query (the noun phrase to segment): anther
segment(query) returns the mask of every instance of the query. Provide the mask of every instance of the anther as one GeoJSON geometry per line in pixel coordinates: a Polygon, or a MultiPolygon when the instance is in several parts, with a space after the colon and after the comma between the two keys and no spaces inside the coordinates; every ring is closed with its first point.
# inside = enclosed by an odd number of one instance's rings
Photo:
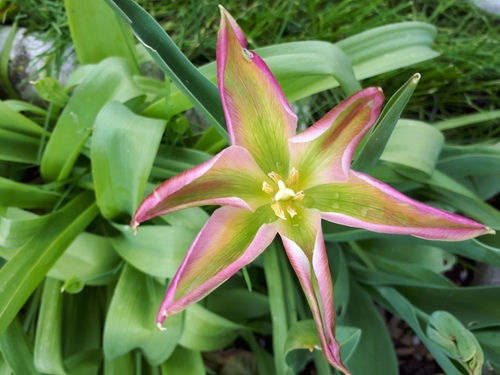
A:
{"type": "Polygon", "coordinates": [[[287,211],[292,218],[296,215],[297,215],[297,213],[292,204],[288,203],[287,206],[287,211]]]}
{"type": "Polygon", "coordinates": [[[297,183],[299,178],[299,174],[298,170],[293,167],[290,171],[289,174],[289,186],[295,186],[297,183]]]}
{"type": "Polygon", "coordinates": [[[272,172],[267,175],[276,183],[278,183],[278,181],[282,180],[282,177],[278,174],[274,172],[272,172]]]}
{"type": "Polygon", "coordinates": [[[295,194],[292,198],[292,200],[301,200],[303,199],[305,195],[304,191],[300,190],[302,191],[300,191],[296,193],[295,194]]]}
{"type": "Polygon", "coordinates": [[[284,212],[281,206],[280,202],[276,202],[270,205],[276,215],[277,216],[282,219],[285,220],[287,220],[285,216],[284,212]]]}
{"type": "Polygon", "coordinates": [[[270,185],[266,182],[264,180],[262,187],[262,189],[265,193],[270,194],[275,194],[276,192],[276,190],[270,185]]]}

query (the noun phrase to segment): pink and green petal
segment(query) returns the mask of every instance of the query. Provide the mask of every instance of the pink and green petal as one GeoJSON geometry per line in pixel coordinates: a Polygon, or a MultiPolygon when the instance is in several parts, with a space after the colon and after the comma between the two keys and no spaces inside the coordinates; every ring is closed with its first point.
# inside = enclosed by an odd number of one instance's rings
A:
{"type": "Polygon", "coordinates": [[[263,171],[267,173],[274,172],[285,175],[289,170],[289,154],[287,139],[295,135],[296,125],[297,120],[276,80],[264,62],[256,53],[247,50],[243,34],[232,17],[221,6],[221,27],[219,33],[217,45],[217,67],[218,85],[224,110],[231,143],[246,148],[254,158],[263,171]]]}
{"type": "Polygon", "coordinates": [[[323,354],[330,364],[346,374],[350,373],[341,362],[340,347],[335,338],[335,316],[332,283],[321,226],[320,211],[303,209],[297,216],[286,221],[281,220],[278,225],[278,232],[282,239],[288,257],[297,275],[305,294],[312,312],[319,334],[323,354]]]}
{"type": "Polygon", "coordinates": [[[292,156],[291,165],[299,171],[301,178],[302,189],[318,184],[347,181],[353,154],[356,147],[362,138],[378,119],[383,101],[383,93],[379,88],[371,87],[358,92],[343,101],[307,130],[289,140],[290,152],[292,156]]]}
{"type": "Polygon", "coordinates": [[[183,310],[190,304],[200,300],[243,267],[254,260],[257,256],[263,252],[276,236],[276,224],[271,221],[277,219],[269,208],[265,207],[254,212],[233,207],[223,207],[216,210],[196,238],[171,282],[157,316],[157,321],[160,326],[167,317],[183,310]]]}
{"type": "Polygon", "coordinates": [[[304,204],[322,211],[322,218],[335,223],[352,227],[363,228],[375,232],[408,235],[432,240],[459,241],[494,232],[489,228],[470,219],[429,206],[411,199],[389,186],[365,174],[351,171],[349,179],[346,183],[320,185],[309,189],[305,193],[304,204]]]}
{"type": "Polygon", "coordinates": [[[247,150],[241,147],[233,146],[224,150],[203,164],[188,170],[166,181],[145,198],[135,213],[132,223],[134,228],[140,223],[151,218],[171,212],[190,207],[210,204],[219,205],[227,205],[242,208],[249,210],[254,210],[269,201],[269,197],[262,190],[262,181],[269,179],[260,169],[247,150]]]}

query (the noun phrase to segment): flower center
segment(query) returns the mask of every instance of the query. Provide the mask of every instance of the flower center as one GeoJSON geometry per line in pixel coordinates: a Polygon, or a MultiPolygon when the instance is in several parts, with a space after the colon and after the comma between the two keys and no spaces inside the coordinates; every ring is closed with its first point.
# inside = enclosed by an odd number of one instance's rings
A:
{"type": "Polygon", "coordinates": [[[285,183],[281,180],[278,180],[278,186],[279,190],[276,194],[274,198],[275,201],[284,201],[288,200],[296,195],[296,193],[291,189],[286,187],[285,183]]]}
{"type": "Polygon", "coordinates": [[[292,168],[289,173],[286,184],[281,176],[274,172],[269,173],[268,176],[275,182],[277,186],[273,186],[264,181],[262,189],[266,193],[274,196],[271,202],[271,207],[276,215],[283,220],[288,220],[285,213],[286,211],[291,218],[298,214],[295,208],[295,202],[303,200],[304,195],[303,191],[294,192],[293,188],[298,184],[299,172],[294,168],[292,168]]]}

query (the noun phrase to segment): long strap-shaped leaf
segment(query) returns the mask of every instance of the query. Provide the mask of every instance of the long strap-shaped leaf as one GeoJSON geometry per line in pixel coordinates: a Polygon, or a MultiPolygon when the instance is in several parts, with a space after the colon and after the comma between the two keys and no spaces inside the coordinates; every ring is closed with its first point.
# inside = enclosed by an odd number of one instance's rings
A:
{"type": "Polygon", "coordinates": [[[79,60],[81,64],[96,64],[109,57],[116,56],[121,57],[127,61],[135,73],[139,72],[135,42],[133,36],[124,24],[116,16],[102,0],[88,0],[84,1],[76,0],[64,0],[65,7],[74,47],[79,60]]]}
{"type": "Polygon", "coordinates": [[[62,209],[52,214],[51,218],[32,240],[25,244],[14,257],[3,266],[0,270],[0,337],[31,294],[40,283],[53,265],[71,243],[97,215],[98,209],[94,202],[94,192],[86,192],[75,198],[62,209]]]}
{"type": "Polygon", "coordinates": [[[356,158],[352,166],[356,170],[364,172],[368,172],[378,161],[404,109],[415,89],[420,78],[420,74],[417,73],[406,82],[389,100],[384,108],[374,129],[362,142],[359,153],[356,158]]]}
{"type": "Polygon", "coordinates": [[[148,13],[132,0],[104,0],[130,24],[135,34],[144,45],[153,58],[175,84],[194,104],[197,108],[203,112],[224,138],[228,140],[224,116],[220,99],[216,86],[203,76],[191,62],[187,59],[161,27],[148,13]]]}
{"type": "MultiPolygon", "coordinates": [[[[431,49],[436,33],[435,26],[420,22],[404,22],[378,27],[353,36],[335,44],[323,41],[302,41],[269,46],[256,49],[257,53],[262,56],[277,79],[289,101],[293,102],[339,85],[349,94],[356,90],[356,80],[360,80],[437,57],[439,53],[431,49]]],[[[177,88],[173,86],[170,97],[170,106],[172,116],[193,107],[177,88]]],[[[215,61],[200,67],[199,71],[212,82],[216,82],[216,72],[215,61]]],[[[148,115],[159,116],[164,112],[166,98],[164,98],[152,104],[148,109],[148,115]]]]}

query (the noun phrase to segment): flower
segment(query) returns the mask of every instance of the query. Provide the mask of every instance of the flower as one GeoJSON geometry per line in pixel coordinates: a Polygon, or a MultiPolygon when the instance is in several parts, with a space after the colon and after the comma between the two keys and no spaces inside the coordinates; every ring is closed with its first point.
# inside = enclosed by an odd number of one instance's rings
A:
{"type": "Polygon", "coordinates": [[[384,100],[380,88],[367,88],[356,93],[341,103],[308,129],[296,136],[297,119],[276,80],[262,59],[254,52],[248,50],[243,32],[228,12],[221,7],[222,20],[217,43],[217,66],[218,84],[230,138],[231,145],[208,161],[166,181],[145,198],[137,210],[131,224],[135,229],[142,221],[184,208],[209,204],[223,206],[216,210],[197,236],[169,286],[157,317],[160,328],[167,317],[183,310],[190,304],[199,300],[261,254],[278,233],[307,298],[318,330],[323,353],[329,363],[345,373],[350,373],[341,362],[339,345],[335,339],[335,317],[332,285],[320,219],[377,232],[404,234],[430,239],[449,240],[462,240],[490,232],[489,228],[466,218],[419,203],[365,174],[351,170],[350,165],[355,147],[378,118],[384,100]]]}

